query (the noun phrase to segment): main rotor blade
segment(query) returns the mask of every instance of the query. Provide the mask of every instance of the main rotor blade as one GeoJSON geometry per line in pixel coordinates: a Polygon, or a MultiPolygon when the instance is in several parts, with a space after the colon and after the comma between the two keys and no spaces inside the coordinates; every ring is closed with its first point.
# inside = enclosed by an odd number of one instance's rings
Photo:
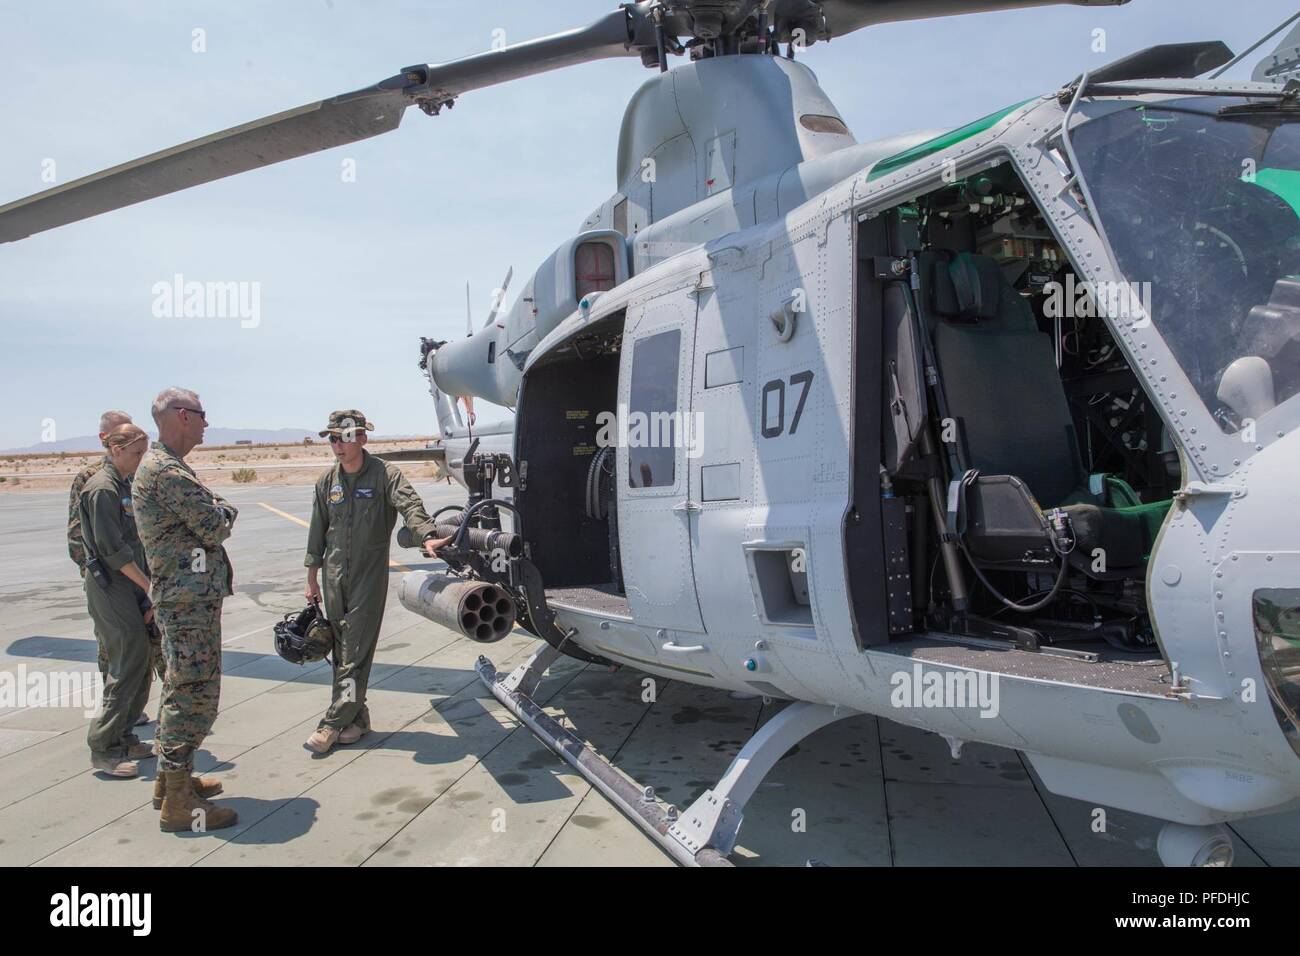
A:
{"type": "MultiPolygon", "coordinates": [[[[972,13],[1011,10],[1063,3],[1082,6],[1122,5],[1130,0],[822,0],[821,8],[825,16],[825,25],[830,37],[837,37],[874,24],[911,20],[926,19],[972,13]]],[[[778,0],[778,11],[788,6],[793,9],[803,4],[803,0],[778,0]]]]}
{"type": "Polygon", "coordinates": [[[377,136],[398,128],[408,106],[417,105],[432,115],[465,92],[595,59],[638,54],[633,39],[644,43],[647,19],[639,5],[614,11],[589,26],[440,64],[416,65],[373,86],[280,113],[148,155],[0,207],[0,243],[8,242],[99,214],[271,164],[377,136]]]}
{"type": "Polygon", "coordinates": [[[109,211],[270,164],[379,135],[397,127],[409,102],[399,90],[385,90],[380,86],[293,109],[155,153],[82,178],[0,207],[0,242],[7,242],[109,211]]]}
{"type": "MultiPolygon", "coordinates": [[[[802,39],[806,43],[838,37],[875,24],[936,18],[962,14],[1020,9],[1062,3],[1086,6],[1121,5],[1130,0],[769,0],[764,16],[780,42],[802,39]]],[[[680,36],[715,37],[732,33],[759,11],[757,0],[677,0],[664,12],[664,21],[670,33],[680,36]]]]}

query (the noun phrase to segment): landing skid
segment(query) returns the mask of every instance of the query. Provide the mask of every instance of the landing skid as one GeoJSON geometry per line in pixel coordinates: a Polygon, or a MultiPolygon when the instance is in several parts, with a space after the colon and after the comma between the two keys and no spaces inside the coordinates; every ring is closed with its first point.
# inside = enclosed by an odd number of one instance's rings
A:
{"type": "Polygon", "coordinates": [[[544,744],[579,773],[678,863],[688,866],[727,866],[743,817],[743,807],[775,763],[797,743],[825,725],[852,716],[855,712],[820,704],[794,702],[769,719],[742,748],[716,786],[704,792],[685,812],[658,804],[652,787],[642,787],[618,772],[583,741],[548,715],[531,697],[547,668],[562,655],[548,644],[509,674],[502,677],[486,657],[479,657],[474,669],[491,693],[544,744]]]}

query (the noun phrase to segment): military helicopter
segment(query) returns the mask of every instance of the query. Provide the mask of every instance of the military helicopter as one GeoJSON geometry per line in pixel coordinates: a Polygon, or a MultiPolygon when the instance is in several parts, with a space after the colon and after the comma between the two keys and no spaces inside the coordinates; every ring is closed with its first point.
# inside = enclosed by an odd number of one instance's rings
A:
{"type": "Polygon", "coordinates": [[[478,396],[516,410],[512,450],[464,449],[468,504],[434,516],[452,540],[445,572],[412,572],[400,587],[406,607],[487,643],[520,623],[543,642],[531,659],[506,676],[481,657],[477,672],[496,698],[681,864],[725,864],[749,798],[776,761],[807,735],[841,718],[869,712],[943,735],[957,759],[966,740],[1021,749],[1052,792],[1165,820],[1156,848],[1166,865],[1228,865],[1233,851],[1223,822],[1292,808],[1300,798],[1300,515],[1291,504],[1300,448],[1300,88],[1281,74],[1243,83],[1204,76],[1236,62],[1220,41],[1160,45],[1070,79],[1059,88],[945,133],[857,143],[797,50],[882,21],[1031,6],[1014,0],[683,0],[626,4],[590,26],[444,64],[411,66],[377,85],[232,129],[0,207],[0,241],[8,241],[188,186],[395,129],[411,104],[432,116],[475,88],[604,57],[635,56],[655,72],[628,104],[618,152],[618,189],[537,269],[503,320],[421,353],[438,394],[478,396]],[[532,700],[539,681],[562,655],[789,702],[753,735],[717,784],[681,811],[618,772],[532,700]]]}

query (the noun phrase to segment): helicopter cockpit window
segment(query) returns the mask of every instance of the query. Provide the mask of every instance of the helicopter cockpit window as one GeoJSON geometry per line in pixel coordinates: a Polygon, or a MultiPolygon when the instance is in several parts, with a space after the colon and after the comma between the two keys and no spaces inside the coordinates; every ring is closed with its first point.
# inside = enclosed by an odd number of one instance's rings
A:
{"type": "Polygon", "coordinates": [[[616,280],[614,250],[605,242],[584,242],[579,245],[575,252],[576,294],[579,301],[589,293],[608,290],[614,287],[616,280]]]}
{"type": "Polygon", "coordinates": [[[647,488],[675,485],[675,460],[678,378],[681,331],[675,329],[649,336],[635,342],[633,352],[629,404],[625,426],[627,436],[629,472],[628,479],[630,488],[647,488]]]}
{"type": "MultiPolygon", "coordinates": [[[[1119,305],[1141,303],[1223,431],[1233,433],[1300,393],[1300,121],[1300,111],[1284,108],[1268,111],[1242,109],[1247,99],[1215,96],[1144,103],[1096,117],[1078,127],[1071,138],[1127,287],[1119,305]]],[[[1092,108],[1113,108],[1113,101],[1092,108]]]]}

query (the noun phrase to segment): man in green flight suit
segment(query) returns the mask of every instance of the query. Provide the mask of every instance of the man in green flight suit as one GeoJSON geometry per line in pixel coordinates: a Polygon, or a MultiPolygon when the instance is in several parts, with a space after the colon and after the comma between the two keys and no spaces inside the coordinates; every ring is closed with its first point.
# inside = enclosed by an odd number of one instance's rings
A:
{"type": "Polygon", "coordinates": [[[148,567],[132,514],[131,479],[148,446],[148,435],[129,422],[113,428],[105,440],[108,460],[88,478],[78,497],[79,536],[84,553],[84,583],[88,609],[107,659],[101,713],[91,722],[87,736],[93,768],[116,777],[135,777],[139,771],[135,760],[150,755],[151,750],[129,731],[143,711],[151,686],[149,622],[153,615],[146,596],[149,585],[148,567]]]}
{"type": "Polygon", "coordinates": [[[229,537],[238,511],[202,484],[183,458],[202,441],[207,419],[196,392],[170,387],[159,394],[151,409],[160,435],[137,469],[132,495],[136,521],[151,573],[150,596],[162,631],[166,668],[158,729],[159,779],[155,786],[155,806],[161,810],[160,829],[166,832],[215,830],[235,824],[236,812],[205,799],[221,787],[216,781],[191,776],[195,757],[218,713],[221,672],[221,605],[232,592],[232,568],[222,543],[229,537]]]}
{"type": "Polygon", "coordinates": [[[436,539],[432,522],[419,496],[397,466],[366,453],[367,433],[375,428],[359,410],[334,411],[320,437],[328,437],[337,461],[316,483],[305,561],[307,569],[306,598],[313,603],[323,599],[319,573],[324,567],[324,612],[335,628],[332,702],[316,731],[307,739],[306,748],[325,754],[337,743],[354,743],[371,729],[366,692],[387,597],[390,540],[398,513],[413,534],[424,536],[423,551],[430,556],[451,539],[436,539]]]}
{"type": "MultiPolygon", "coordinates": [[[[69,499],[67,539],[69,556],[77,566],[83,578],[85,574],[86,551],[84,545],[80,514],[80,498],[87,481],[109,461],[108,454],[92,461],[77,473],[71,486],[69,499]]],[[[101,415],[98,434],[101,445],[105,442],[110,432],[119,425],[132,423],[132,417],[124,411],[108,410],[101,415]]],[[[107,678],[108,658],[96,624],[96,637],[98,648],[98,667],[101,675],[107,678]]]]}

